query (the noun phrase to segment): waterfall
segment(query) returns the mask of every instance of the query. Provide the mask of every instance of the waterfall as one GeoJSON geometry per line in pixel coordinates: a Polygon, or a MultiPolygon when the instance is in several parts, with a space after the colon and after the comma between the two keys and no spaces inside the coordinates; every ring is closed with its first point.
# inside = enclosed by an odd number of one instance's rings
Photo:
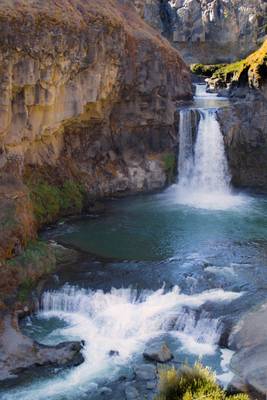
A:
{"type": "Polygon", "coordinates": [[[182,185],[186,185],[189,180],[193,170],[194,161],[193,156],[193,140],[192,133],[191,114],[191,110],[184,110],[180,113],[179,136],[179,150],[178,165],[179,181],[182,185]]]}
{"type": "Polygon", "coordinates": [[[210,109],[185,109],[180,111],[179,138],[178,172],[177,198],[179,203],[190,205],[195,207],[206,208],[223,209],[240,203],[240,198],[231,194],[231,190],[230,181],[231,180],[224,148],[224,142],[220,127],[216,117],[216,110],[212,108],[210,109]],[[197,112],[200,118],[197,130],[195,144],[193,138],[193,117],[197,112]]]}
{"type": "Polygon", "coordinates": [[[213,110],[203,110],[199,111],[200,119],[195,146],[193,152],[192,138],[191,115],[190,110],[185,110],[181,112],[180,123],[180,132],[179,169],[179,184],[185,188],[192,190],[197,190],[203,192],[220,192],[225,193],[230,191],[230,177],[224,149],[224,144],[218,121],[216,119],[216,112],[213,110]]]}

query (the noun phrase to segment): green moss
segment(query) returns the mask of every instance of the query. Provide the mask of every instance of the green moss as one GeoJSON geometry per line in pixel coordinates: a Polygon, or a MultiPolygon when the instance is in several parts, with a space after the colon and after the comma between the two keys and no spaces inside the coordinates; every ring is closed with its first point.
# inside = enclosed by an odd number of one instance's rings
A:
{"type": "Polygon", "coordinates": [[[39,278],[45,274],[51,273],[55,269],[56,263],[56,255],[54,250],[48,243],[41,241],[33,241],[28,244],[26,249],[18,256],[10,260],[6,261],[6,265],[11,273],[13,271],[15,279],[14,283],[17,289],[17,298],[21,301],[26,301],[39,278]]]}
{"type": "Polygon", "coordinates": [[[171,153],[168,153],[163,156],[163,158],[164,168],[169,182],[171,181],[174,175],[175,171],[176,160],[175,155],[171,153]]]}
{"type": "Polygon", "coordinates": [[[82,210],[84,202],[84,196],[85,194],[82,186],[72,181],[66,181],[63,185],[61,191],[61,205],[62,209],[68,212],[72,210],[76,212],[80,212],[82,210]]]}
{"type": "Polygon", "coordinates": [[[211,78],[213,80],[220,80],[223,84],[230,83],[244,83],[250,86],[255,87],[259,87],[266,78],[267,60],[267,39],[261,47],[261,48],[250,55],[246,58],[230,64],[220,66],[213,74],[211,78]]]}
{"type": "Polygon", "coordinates": [[[85,196],[85,192],[80,184],[70,180],[64,182],[62,186],[58,187],[47,182],[32,183],[28,185],[30,190],[31,199],[33,203],[34,213],[39,224],[51,223],[61,215],[69,215],[73,213],[80,213],[83,207],[85,196]]]}
{"type": "Polygon", "coordinates": [[[29,297],[34,288],[34,280],[30,278],[26,278],[22,283],[19,288],[17,298],[20,302],[25,302],[29,297]]]}
{"type": "Polygon", "coordinates": [[[208,400],[249,400],[248,396],[244,394],[229,395],[217,384],[215,375],[207,368],[203,367],[200,363],[196,363],[194,367],[192,368],[185,366],[179,370],[173,368],[163,369],[160,372],[159,393],[154,400],[197,400],[202,398],[208,400]]]}
{"type": "Polygon", "coordinates": [[[223,66],[221,65],[223,64],[204,65],[206,64],[193,64],[191,65],[190,66],[191,72],[197,75],[208,77],[211,77],[214,73],[216,71],[223,66]]]}
{"type": "Polygon", "coordinates": [[[1,213],[0,218],[0,228],[2,231],[16,227],[18,223],[16,219],[16,210],[14,202],[9,204],[5,204],[4,207],[4,213],[1,213]]]}
{"type": "Polygon", "coordinates": [[[16,265],[18,264],[25,267],[30,264],[34,264],[38,262],[41,257],[47,257],[47,254],[49,250],[49,248],[48,244],[42,241],[30,241],[26,249],[22,252],[22,254],[12,259],[7,261],[8,266],[9,265],[16,265]]]}

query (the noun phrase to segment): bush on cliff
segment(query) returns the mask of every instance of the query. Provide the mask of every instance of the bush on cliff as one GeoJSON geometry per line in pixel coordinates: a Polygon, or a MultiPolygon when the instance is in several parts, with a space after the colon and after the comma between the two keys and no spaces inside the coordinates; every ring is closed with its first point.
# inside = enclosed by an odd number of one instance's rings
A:
{"type": "Polygon", "coordinates": [[[155,400],[198,400],[202,399],[209,400],[249,400],[248,396],[244,394],[229,395],[217,384],[215,375],[207,368],[203,367],[200,363],[196,363],[194,367],[192,368],[185,366],[179,370],[174,369],[176,368],[163,369],[160,371],[159,392],[155,400]]]}
{"type": "Polygon", "coordinates": [[[43,181],[29,185],[31,197],[33,204],[34,213],[38,223],[41,225],[55,221],[59,216],[68,215],[81,212],[84,204],[85,192],[80,184],[70,180],[66,180],[61,186],[56,186],[43,181]]]}

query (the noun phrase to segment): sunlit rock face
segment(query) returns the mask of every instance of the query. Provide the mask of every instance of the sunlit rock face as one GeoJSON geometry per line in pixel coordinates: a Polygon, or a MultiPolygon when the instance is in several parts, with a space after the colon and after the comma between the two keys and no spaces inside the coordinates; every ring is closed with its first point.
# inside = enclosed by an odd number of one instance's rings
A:
{"type": "MultiPolygon", "coordinates": [[[[189,71],[176,50],[164,39],[141,19],[133,6],[124,1],[111,0],[107,8],[105,0],[61,0],[56,4],[51,0],[46,2],[2,0],[0,4],[0,167],[2,192],[10,193],[7,184],[14,183],[10,200],[16,203],[19,197],[13,193],[16,186],[27,197],[20,186],[25,176],[30,177],[33,171],[53,179],[57,185],[69,178],[81,182],[90,196],[100,196],[149,190],[161,187],[166,183],[166,173],[162,157],[167,152],[173,152],[177,142],[175,114],[177,100],[191,97],[191,85],[189,71]]],[[[32,210],[28,206],[28,218],[21,219],[25,227],[32,219],[32,210]]],[[[16,238],[16,228],[11,233],[16,238]]],[[[21,242],[21,232],[16,239],[21,242]]],[[[5,202],[1,197],[0,202],[4,206],[5,202]]]]}
{"type": "Polygon", "coordinates": [[[267,13],[267,3],[263,0],[199,0],[161,0],[157,1],[149,0],[136,0],[139,9],[145,18],[152,26],[159,27],[161,31],[181,52],[184,58],[188,62],[214,63],[217,62],[228,62],[246,55],[257,48],[264,37],[266,33],[267,13]],[[143,8],[139,7],[141,2],[143,2],[143,8]],[[158,6],[158,14],[154,11],[158,6]]]}

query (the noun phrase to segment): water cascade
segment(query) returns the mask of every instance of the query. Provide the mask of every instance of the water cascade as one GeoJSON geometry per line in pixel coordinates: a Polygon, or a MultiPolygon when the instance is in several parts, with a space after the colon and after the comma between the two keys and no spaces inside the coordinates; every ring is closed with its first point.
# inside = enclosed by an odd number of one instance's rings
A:
{"type": "Polygon", "coordinates": [[[197,108],[187,109],[180,110],[179,139],[178,170],[178,178],[177,193],[178,202],[184,204],[201,208],[221,209],[240,204],[241,198],[232,194],[230,183],[230,175],[224,147],[224,141],[216,115],[216,109],[213,102],[210,108],[207,99],[211,99],[214,103],[213,95],[205,95],[203,91],[198,91],[200,94],[196,98],[197,108]],[[194,125],[192,117],[198,114],[199,120],[195,143],[193,137],[194,125]],[[203,100],[203,108],[198,108],[203,100]]]}
{"type": "Polygon", "coordinates": [[[83,353],[85,360],[83,364],[67,373],[67,376],[59,376],[54,378],[49,386],[45,380],[32,385],[30,389],[26,387],[8,394],[1,399],[8,400],[40,400],[50,398],[59,395],[71,400],[84,393],[97,389],[99,378],[112,379],[118,373],[121,366],[125,365],[137,354],[142,352],[146,343],[150,340],[158,337],[167,332],[180,340],[183,347],[197,355],[214,353],[220,336],[220,325],[219,320],[211,318],[200,309],[207,302],[230,302],[240,297],[242,293],[227,292],[222,289],[209,290],[195,295],[182,294],[177,286],[167,293],[164,289],[153,291],[145,290],[140,292],[130,289],[113,289],[109,292],[87,290],[67,285],[60,290],[45,292],[42,298],[41,307],[38,318],[47,320],[58,319],[65,322],[65,326],[54,330],[47,339],[50,344],[72,339],[76,340],[83,339],[85,343],[83,353]],[[111,351],[115,352],[115,356],[110,356],[111,351]]]}

